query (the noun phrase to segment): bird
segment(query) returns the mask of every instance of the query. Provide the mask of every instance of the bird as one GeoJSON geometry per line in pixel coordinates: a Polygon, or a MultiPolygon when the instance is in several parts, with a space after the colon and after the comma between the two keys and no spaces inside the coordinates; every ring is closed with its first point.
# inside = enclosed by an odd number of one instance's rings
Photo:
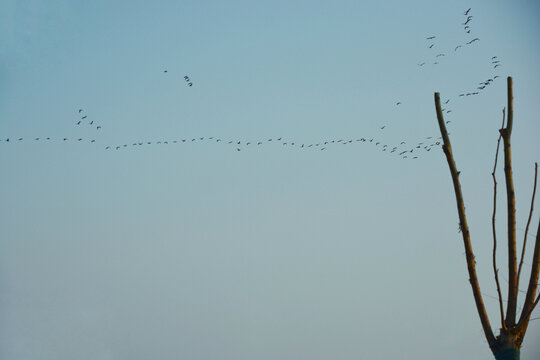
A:
{"type": "Polygon", "coordinates": [[[110,146],[108,146],[104,148],[107,150],[110,149],[110,146]]]}
{"type": "Polygon", "coordinates": [[[436,57],[446,56],[444,55],[446,54],[441,54],[443,53],[436,55],[436,57]]]}
{"type": "Polygon", "coordinates": [[[67,138],[63,138],[63,141],[67,141],[69,139],[67,138]]]}
{"type": "Polygon", "coordinates": [[[80,113],[84,110],[82,109],[80,109],[79,108],[78,113],[80,113]]]}
{"type": "Polygon", "coordinates": [[[381,130],[385,128],[385,124],[384,126],[380,127],[381,130]]]}
{"type": "Polygon", "coordinates": [[[396,106],[401,104],[401,102],[397,102],[396,105],[396,106]]]}
{"type": "Polygon", "coordinates": [[[79,121],[75,124],[78,125],[82,124],[81,123],[81,121],[79,121]]]}
{"type": "Polygon", "coordinates": [[[84,115],[81,119],[83,120],[87,118],[86,114],[85,117],[84,115]]]}
{"type": "Polygon", "coordinates": [[[418,64],[418,66],[422,66],[425,65],[425,62],[421,62],[423,63],[418,64]]]}
{"type": "Polygon", "coordinates": [[[452,110],[449,110],[445,113],[449,114],[448,113],[452,112],[452,110]]]}
{"type": "Polygon", "coordinates": [[[188,75],[184,76],[184,79],[187,81],[189,81],[189,77],[187,76],[188,75]]]}
{"type": "Polygon", "coordinates": [[[97,130],[101,129],[101,126],[97,126],[96,128],[97,130]]]}
{"type": "Polygon", "coordinates": [[[166,73],[169,71],[165,70],[162,72],[166,73]]]}
{"type": "Polygon", "coordinates": [[[499,64],[497,64],[493,67],[496,68],[501,65],[499,64]]]}
{"type": "Polygon", "coordinates": [[[459,46],[456,46],[454,51],[457,51],[458,48],[462,47],[462,45],[457,45],[459,46]]]}
{"type": "Polygon", "coordinates": [[[471,9],[470,7],[469,9],[467,9],[464,13],[465,16],[467,16],[471,9]]]}
{"type": "Polygon", "coordinates": [[[431,36],[429,37],[425,38],[428,40],[430,40],[436,38],[436,36],[431,36]]]}
{"type": "Polygon", "coordinates": [[[445,102],[444,103],[444,104],[448,104],[450,100],[449,99],[445,102]]]}
{"type": "Polygon", "coordinates": [[[433,44],[431,44],[428,48],[432,49],[431,48],[435,45],[433,44]]]}
{"type": "Polygon", "coordinates": [[[191,87],[194,85],[192,84],[194,83],[190,82],[187,84],[191,87]]]}
{"type": "Polygon", "coordinates": [[[478,38],[476,38],[472,40],[467,43],[467,44],[471,44],[476,41],[477,41],[481,40],[478,38]]]}
{"type": "Polygon", "coordinates": [[[94,121],[93,120],[88,124],[93,125],[94,121]]]}
{"type": "Polygon", "coordinates": [[[92,138],[91,143],[94,143],[96,141],[93,139],[92,138]]]}

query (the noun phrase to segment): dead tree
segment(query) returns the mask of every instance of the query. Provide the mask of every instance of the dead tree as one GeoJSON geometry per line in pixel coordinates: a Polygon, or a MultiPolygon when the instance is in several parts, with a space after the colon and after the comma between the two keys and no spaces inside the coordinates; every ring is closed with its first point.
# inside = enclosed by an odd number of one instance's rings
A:
{"type": "Polygon", "coordinates": [[[512,77],[507,78],[507,107],[508,111],[506,126],[503,112],[503,122],[498,141],[494,167],[492,175],[494,184],[492,227],[493,235],[493,267],[495,281],[497,288],[501,321],[500,334],[495,337],[484,304],[475,268],[475,259],[471,244],[470,235],[465,213],[465,208],[458,171],[454,160],[451,146],[441,108],[439,93],[435,93],[435,104],[438,123],[443,141],[442,149],[447,159],[454,187],[459,218],[459,224],[464,243],[466,259],[470,282],[476,306],[484,333],[492,353],[497,360],[519,359],[521,346],[533,311],[540,300],[540,295],[536,295],[540,269],[540,223],[536,234],[536,238],[529,282],[521,313],[518,318],[517,309],[517,296],[527,237],[532,215],[537,182],[538,164],[535,162],[535,176],[531,204],[519,266],[517,260],[516,237],[516,211],[511,156],[511,137],[513,122],[513,94],[512,77]],[[508,268],[509,280],[506,313],[504,309],[496,262],[497,240],[495,230],[495,220],[497,192],[497,184],[495,176],[499,146],[501,137],[503,141],[505,182],[506,186],[507,208],[508,268]]]}

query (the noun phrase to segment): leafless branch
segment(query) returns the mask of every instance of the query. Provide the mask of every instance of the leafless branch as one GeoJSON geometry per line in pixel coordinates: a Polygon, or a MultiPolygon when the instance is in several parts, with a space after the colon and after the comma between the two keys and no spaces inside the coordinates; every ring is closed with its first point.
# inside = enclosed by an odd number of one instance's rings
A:
{"type": "Polygon", "coordinates": [[[515,324],[517,300],[517,264],[516,255],[515,218],[515,196],[512,171],[511,152],[510,138],[511,136],[513,116],[513,101],[512,78],[508,77],[507,81],[508,93],[508,122],[506,127],[500,130],[503,140],[504,155],[505,167],[504,166],[507,199],[508,243],[508,262],[509,276],[508,301],[505,321],[507,328],[512,328],[515,324]]]}
{"type": "MultiPolygon", "coordinates": [[[[498,157],[500,142],[502,136],[500,133],[497,143],[494,165],[492,176],[494,184],[493,207],[492,222],[493,244],[493,268],[496,284],[498,296],[502,328],[507,331],[507,326],[506,328],[503,306],[503,302],[501,290],[498,275],[498,269],[496,263],[496,251],[497,247],[496,230],[496,208],[497,192],[496,169],[498,157]]],[[[501,129],[504,128],[505,118],[505,109],[502,109],[503,117],[502,122],[501,129]]]]}
{"type": "Polygon", "coordinates": [[[524,259],[525,252],[528,232],[533,212],[535,196],[537,183],[538,168],[538,164],[536,162],[535,164],[535,174],[533,190],[530,209],[529,215],[525,231],[523,245],[519,267],[518,269],[517,280],[518,286],[519,284],[520,276],[524,259]]]}
{"type": "Polygon", "coordinates": [[[518,327],[521,327],[525,332],[528,322],[527,320],[540,300],[540,293],[536,298],[536,289],[538,285],[538,281],[540,273],[540,221],[539,221],[532,263],[530,278],[526,296],[523,306],[523,310],[519,320],[518,327]]]}
{"type": "Polygon", "coordinates": [[[497,343],[490,325],[488,316],[484,305],[480,288],[475,268],[475,262],[470,239],[470,235],[465,214],[465,209],[458,172],[455,163],[452,152],[452,148],[445,125],[443,114],[441,109],[439,93],[435,93],[435,102],[437,118],[443,141],[442,149],[446,157],[453,182],[457,205],[461,231],[464,243],[467,264],[469,276],[469,280],[471,285],[477,309],[486,338],[490,347],[497,343]]]}

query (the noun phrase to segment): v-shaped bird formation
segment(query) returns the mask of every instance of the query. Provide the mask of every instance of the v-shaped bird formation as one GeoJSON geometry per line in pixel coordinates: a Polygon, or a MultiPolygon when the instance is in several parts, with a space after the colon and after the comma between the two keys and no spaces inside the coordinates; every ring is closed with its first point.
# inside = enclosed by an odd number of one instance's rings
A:
{"type": "MultiPolygon", "coordinates": [[[[305,151],[328,151],[339,146],[352,146],[358,144],[369,145],[387,154],[405,159],[417,159],[420,155],[430,152],[432,148],[441,144],[441,137],[426,136],[416,141],[402,140],[395,144],[384,141],[384,134],[389,130],[386,124],[379,124],[377,136],[373,136],[365,134],[361,136],[325,139],[310,141],[282,137],[262,137],[257,139],[235,138],[228,138],[212,136],[186,137],[170,137],[166,139],[138,139],[134,141],[120,141],[114,144],[104,144],[99,141],[99,135],[103,132],[101,122],[93,117],[81,105],[75,112],[74,126],[79,129],[84,127],[94,129],[96,135],[86,136],[49,136],[15,137],[3,136],[0,140],[0,144],[9,144],[34,142],[39,143],[48,143],[55,142],[99,145],[102,150],[115,151],[134,149],[141,149],[153,146],[187,146],[191,144],[218,144],[235,152],[239,152],[271,147],[290,150],[305,151]]],[[[481,40],[471,35],[473,21],[474,17],[470,8],[463,12],[464,20],[460,24],[463,28],[466,38],[462,43],[457,44],[447,51],[439,49],[438,36],[432,34],[426,37],[427,42],[426,46],[432,57],[416,63],[420,70],[429,65],[439,65],[440,61],[450,61],[451,56],[456,56],[481,40]]],[[[490,56],[486,62],[494,73],[491,77],[481,80],[474,89],[470,89],[457,94],[454,99],[450,98],[443,100],[443,111],[446,115],[451,113],[450,104],[458,99],[471,96],[479,95],[501,77],[496,72],[502,65],[498,56],[490,56]]],[[[187,87],[192,88],[194,83],[188,75],[184,75],[183,79],[187,87]]],[[[395,102],[395,106],[399,108],[408,105],[400,100],[395,102]]],[[[164,76],[175,76],[167,69],[163,69],[164,76]]],[[[447,125],[453,120],[446,120],[447,125]]]]}

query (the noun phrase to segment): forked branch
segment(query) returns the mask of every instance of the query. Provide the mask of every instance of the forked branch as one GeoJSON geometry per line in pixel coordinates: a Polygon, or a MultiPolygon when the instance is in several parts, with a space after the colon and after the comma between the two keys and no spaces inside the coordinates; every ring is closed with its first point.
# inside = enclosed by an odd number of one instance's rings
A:
{"type": "MultiPolygon", "coordinates": [[[[503,302],[499,279],[498,274],[498,269],[496,263],[496,251],[497,247],[496,228],[496,207],[497,193],[496,168],[498,160],[498,156],[501,137],[503,135],[499,135],[496,151],[493,171],[492,175],[494,186],[492,223],[493,245],[493,259],[492,259],[494,275],[497,289],[499,303],[499,307],[501,319],[501,324],[503,329],[507,330],[505,322],[504,312],[503,307],[503,302]]],[[[505,120],[505,109],[503,109],[503,117],[502,122],[501,129],[504,128],[505,120]]]]}

